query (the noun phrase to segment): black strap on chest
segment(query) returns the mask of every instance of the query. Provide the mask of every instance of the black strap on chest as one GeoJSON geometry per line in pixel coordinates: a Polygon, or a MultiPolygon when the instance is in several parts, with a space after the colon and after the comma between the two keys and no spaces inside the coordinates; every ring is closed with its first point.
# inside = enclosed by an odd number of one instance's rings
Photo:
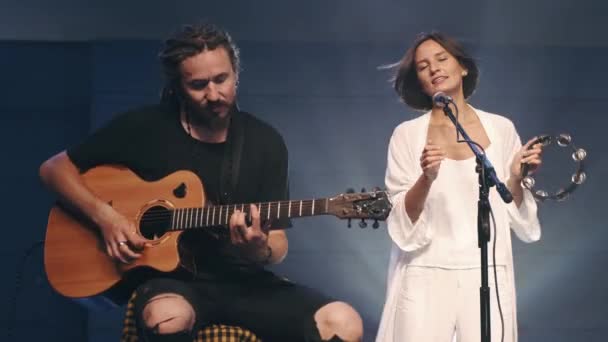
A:
{"type": "Polygon", "coordinates": [[[233,111],[228,132],[226,148],[224,150],[224,154],[221,167],[220,180],[220,201],[224,204],[229,204],[234,202],[234,194],[237,188],[239,179],[240,165],[243,146],[244,134],[244,119],[245,119],[238,109],[233,111]]]}

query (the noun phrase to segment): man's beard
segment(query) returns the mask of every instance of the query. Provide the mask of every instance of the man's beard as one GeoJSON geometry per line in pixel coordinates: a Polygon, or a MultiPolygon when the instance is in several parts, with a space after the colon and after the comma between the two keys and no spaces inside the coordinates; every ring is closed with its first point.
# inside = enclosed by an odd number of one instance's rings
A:
{"type": "Polygon", "coordinates": [[[215,102],[207,103],[204,107],[196,103],[188,103],[185,108],[188,119],[190,125],[195,126],[204,127],[210,130],[221,130],[227,128],[230,121],[231,113],[233,109],[234,105],[223,101],[219,101],[215,102]],[[217,108],[221,110],[221,112],[216,112],[217,108]]]}

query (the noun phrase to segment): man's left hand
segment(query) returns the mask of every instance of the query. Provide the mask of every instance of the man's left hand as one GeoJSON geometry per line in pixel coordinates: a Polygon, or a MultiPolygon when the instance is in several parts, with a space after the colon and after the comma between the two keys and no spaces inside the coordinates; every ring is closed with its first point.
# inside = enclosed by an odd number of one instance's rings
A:
{"type": "Polygon", "coordinates": [[[236,211],[231,216],[229,225],[231,241],[233,245],[241,247],[246,250],[247,254],[253,255],[262,253],[266,251],[268,246],[268,227],[261,224],[260,214],[257,206],[251,204],[250,208],[251,222],[250,226],[247,225],[246,212],[236,211]]]}

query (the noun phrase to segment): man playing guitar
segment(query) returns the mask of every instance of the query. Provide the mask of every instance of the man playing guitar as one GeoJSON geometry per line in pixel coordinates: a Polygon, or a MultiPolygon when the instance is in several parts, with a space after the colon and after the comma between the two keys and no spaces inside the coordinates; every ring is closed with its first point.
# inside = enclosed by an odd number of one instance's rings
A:
{"type": "MultiPolygon", "coordinates": [[[[134,109],[119,115],[78,145],[56,155],[43,163],[39,172],[44,183],[57,194],[63,204],[81,215],[98,228],[103,251],[118,265],[130,265],[143,258],[157,236],[139,229],[133,220],[120,213],[113,203],[100,198],[84,180],[83,173],[102,165],[120,165],[131,170],[145,181],[156,181],[180,170],[192,170],[204,184],[206,202],[221,204],[288,200],[287,150],[282,137],[273,127],[237,108],[236,99],[239,70],[239,52],[228,33],[212,25],[185,26],[166,41],[160,56],[166,79],[161,104],[134,109]]],[[[203,325],[218,322],[246,327],[266,341],[359,341],[362,336],[362,319],[351,306],[324,296],[313,290],[285,280],[264,269],[264,265],[282,262],[287,252],[287,237],[283,229],[290,226],[290,220],[268,215],[261,218],[259,207],[253,205],[225,211],[225,226],[214,229],[187,231],[179,238],[180,250],[189,252],[195,261],[191,277],[158,276],[147,280],[138,287],[135,308],[139,332],[146,341],[192,341],[192,335],[203,325]]],[[[177,198],[189,195],[193,189],[184,182],[171,191],[177,198]]],[[[203,220],[197,214],[183,219],[203,220]]],[[[87,248],[73,244],[72,249],[87,248]]]]}

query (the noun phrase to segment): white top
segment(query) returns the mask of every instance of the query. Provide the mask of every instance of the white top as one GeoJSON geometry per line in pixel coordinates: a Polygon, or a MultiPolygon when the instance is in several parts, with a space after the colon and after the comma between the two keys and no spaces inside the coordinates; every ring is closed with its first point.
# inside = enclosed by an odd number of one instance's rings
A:
{"type": "MultiPolygon", "coordinates": [[[[404,203],[405,195],[423,173],[419,161],[426,142],[430,116],[429,112],[419,117],[405,122],[395,128],[389,144],[385,183],[393,204],[393,208],[387,220],[388,231],[393,243],[388,273],[388,292],[377,341],[392,341],[392,327],[396,295],[392,291],[400,281],[402,271],[408,266],[440,267],[452,269],[480,268],[480,251],[478,247],[477,226],[478,175],[475,171],[475,158],[460,160],[445,159],[442,163],[436,181],[432,184],[423,211],[414,225],[406,213],[404,203]]],[[[490,201],[497,225],[497,264],[507,266],[510,284],[515,298],[510,228],[525,242],[532,242],[540,239],[541,232],[537,214],[537,207],[532,194],[524,189],[524,197],[519,209],[514,202],[505,204],[493,186],[490,190],[490,201]]],[[[506,184],[512,159],[521,147],[521,142],[512,122],[504,117],[474,109],[480,120],[490,141],[486,154],[495,169],[498,179],[506,184]]],[[[488,245],[490,263],[492,261],[492,241],[488,245]]]]}

